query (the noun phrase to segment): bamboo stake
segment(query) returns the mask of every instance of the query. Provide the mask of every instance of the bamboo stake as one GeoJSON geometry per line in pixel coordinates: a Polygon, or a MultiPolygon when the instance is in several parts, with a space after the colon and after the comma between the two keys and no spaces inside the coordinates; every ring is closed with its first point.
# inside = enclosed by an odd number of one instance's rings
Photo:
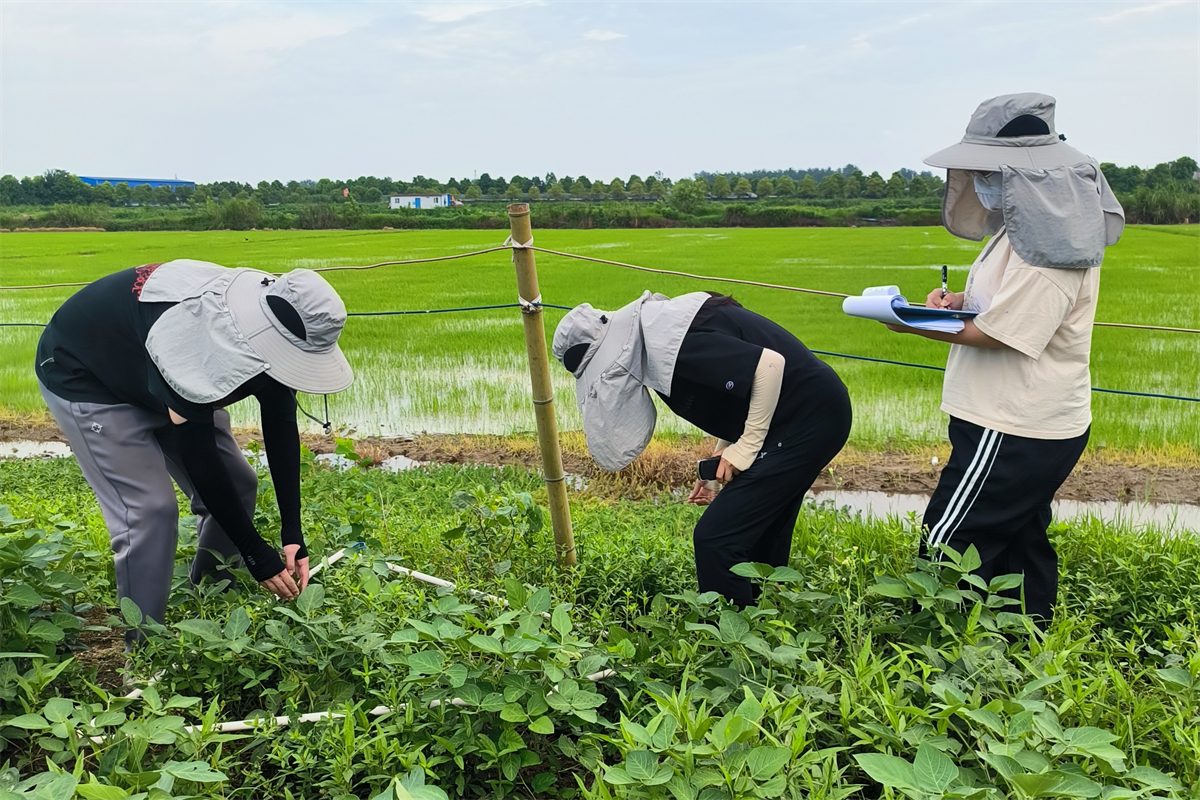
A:
{"type": "Polygon", "coordinates": [[[533,243],[528,204],[515,203],[508,206],[513,254],[519,297],[523,303],[522,314],[529,362],[538,438],[559,565],[573,566],[577,563],[560,446],[554,410],[549,360],[540,305],[529,305],[540,299],[534,252],[520,246],[533,243]]]}

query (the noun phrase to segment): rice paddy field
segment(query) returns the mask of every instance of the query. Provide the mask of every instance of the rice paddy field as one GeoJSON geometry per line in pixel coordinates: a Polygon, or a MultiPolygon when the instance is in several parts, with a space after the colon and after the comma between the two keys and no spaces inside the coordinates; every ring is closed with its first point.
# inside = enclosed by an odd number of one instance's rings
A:
{"type": "MultiPolygon", "coordinates": [[[[534,428],[521,324],[516,309],[431,315],[351,318],[341,341],[358,377],[354,387],[330,402],[335,423],[364,435],[428,432],[511,433],[534,428]]],[[[939,284],[941,264],[949,264],[951,289],[962,289],[968,268],[982,245],[954,238],[941,228],[779,229],[535,231],[538,246],[652,267],[850,293],[875,285],[896,284],[915,302],[939,284]]],[[[500,244],[505,234],[495,231],[218,231],[177,233],[11,233],[0,238],[0,286],[84,281],[142,263],[191,258],[272,271],[354,265],[461,253],[500,244]]],[[[844,316],[836,298],[662,276],[538,254],[538,266],[543,302],[567,306],[583,302],[611,310],[648,289],[672,295],[703,289],[732,292],[746,306],[784,324],[812,349],[944,366],[947,346],[889,332],[880,325],[844,316]]],[[[1195,226],[1130,226],[1105,258],[1098,321],[1200,328],[1200,229],[1195,226]]],[[[428,309],[516,302],[516,286],[507,252],[460,260],[326,274],[352,312],[428,309]]],[[[827,357],[849,386],[856,409],[852,443],[872,449],[935,442],[944,438],[945,417],[938,409],[942,376],[939,372],[827,357]]],[[[1094,334],[1092,374],[1094,387],[1200,397],[1200,335],[1099,327],[1094,334]]],[[[1200,417],[1195,403],[1099,394],[1094,397],[1093,448],[1200,447],[1200,417]]],[[[38,328],[0,328],[0,408],[17,414],[43,408],[31,369],[38,328]]],[[[0,291],[0,322],[45,322],[74,289],[0,291]]],[[[579,427],[570,376],[554,370],[560,428],[579,427]]],[[[660,414],[659,432],[687,431],[687,426],[667,412],[660,414]]],[[[546,310],[547,338],[565,311],[546,310]]],[[[238,422],[253,423],[253,407],[237,409],[238,422]]]]}

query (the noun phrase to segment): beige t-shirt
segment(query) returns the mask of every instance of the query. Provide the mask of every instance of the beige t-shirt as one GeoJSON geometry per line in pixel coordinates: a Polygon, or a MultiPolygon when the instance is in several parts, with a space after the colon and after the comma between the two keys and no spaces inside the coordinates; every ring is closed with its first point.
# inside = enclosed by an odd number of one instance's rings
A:
{"type": "Polygon", "coordinates": [[[1008,346],[992,349],[952,344],[944,380],[942,410],[956,417],[1007,434],[1040,439],[1067,439],[1083,434],[1091,423],[1090,346],[1101,269],[1058,269],[1031,266],[1013,251],[1004,230],[995,236],[970,269],[964,299],[964,309],[981,312],[974,320],[980,331],[1008,346]]]}

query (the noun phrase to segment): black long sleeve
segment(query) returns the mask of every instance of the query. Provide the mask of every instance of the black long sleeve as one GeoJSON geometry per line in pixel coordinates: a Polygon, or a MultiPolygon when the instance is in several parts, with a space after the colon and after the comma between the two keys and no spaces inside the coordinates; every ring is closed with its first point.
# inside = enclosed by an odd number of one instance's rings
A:
{"type": "Polygon", "coordinates": [[[189,477],[205,506],[240,552],[255,580],[260,581],[266,580],[284,571],[284,566],[277,551],[263,540],[254,527],[252,519],[244,508],[228,471],[223,466],[216,442],[216,430],[211,418],[207,420],[195,420],[174,426],[169,435],[177,437],[179,453],[189,477]]]}
{"type": "Polygon", "coordinates": [[[272,380],[253,394],[260,403],[262,432],[277,503],[281,518],[281,540],[284,545],[296,544],[300,546],[296,559],[308,557],[302,531],[300,516],[300,443],[296,415],[296,401],[291,390],[272,380]]]}

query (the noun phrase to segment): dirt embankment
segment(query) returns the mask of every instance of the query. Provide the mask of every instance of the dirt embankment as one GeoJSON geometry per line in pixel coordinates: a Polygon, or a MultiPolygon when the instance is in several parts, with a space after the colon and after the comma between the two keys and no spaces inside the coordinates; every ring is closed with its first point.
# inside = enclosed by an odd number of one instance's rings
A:
{"type": "MultiPolygon", "coordinates": [[[[1200,504],[1200,466],[1194,453],[1181,451],[1176,457],[1164,458],[1160,454],[1112,453],[1103,450],[1086,453],[1058,494],[1058,498],[1081,501],[1126,501],[1200,504]]],[[[568,431],[562,438],[565,471],[587,477],[595,491],[635,497],[689,484],[694,480],[695,461],[710,454],[711,443],[697,439],[654,440],[639,459],[620,473],[604,473],[589,459],[582,434],[568,431]]],[[[914,450],[888,451],[844,450],[814,484],[813,490],[876,491],[894,494],[931,494],[949,454],[949,446],[932,446],[914,450]]],[[[427,434],[399,439],[363,438],[355,440],[356,451],[378,463],[394,455],[436,463],[541,466],[535,437],[452,434],[427,434]]],[[[0,420],[0,440],[66,441],[56,426],[40,417],[21,420],[0,420]]],[[[306,446],[315,453],[332,453],[337,445],[332,437],[306,434],[302,437],[306,446]]],[[[238,430],[237,437],[241,444],[262,440],[257,431],[238,430]]]]}

